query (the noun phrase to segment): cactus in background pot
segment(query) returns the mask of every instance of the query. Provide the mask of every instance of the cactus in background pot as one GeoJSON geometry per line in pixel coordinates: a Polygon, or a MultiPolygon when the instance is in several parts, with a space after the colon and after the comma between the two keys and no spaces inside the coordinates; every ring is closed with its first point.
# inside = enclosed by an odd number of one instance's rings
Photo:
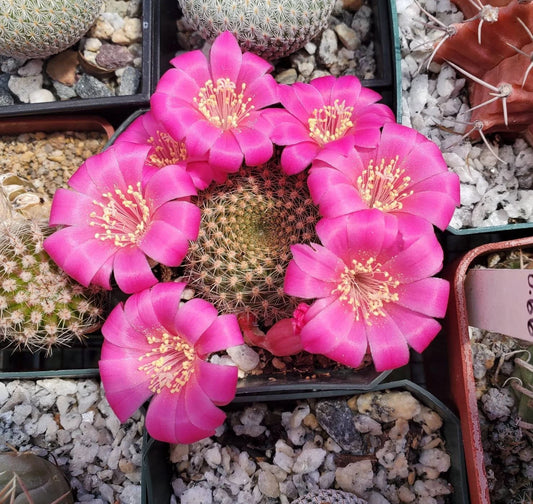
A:
{"type": "Polygon", "coordinates": [[[336,0],[179,0],[186,21],[207,40],[212,40],[223,31],[230,31],[234,34],[243,50],[253,52],[268,60],[273,60],[286,56],[299,49],[316,36],[325,28],[336,0]]]}
{"type": "Polygon", "coordinates": [[[33,350],[45,350],[48,354],[54,345],[65,345],[76,338],[80,339],[89,331],[97,328],[101,321],[103,296],[93,288],[87,289],[73,281],[53,263],[41,246],[48,230],[45,226],[31,221],[7,221],[2,225],[0,239],[0,340],[11,346],[33,350]]]}
{"type": "Polygon", "coordinates": [[[73,45],[86,33],[93,23],[100,10],[103,0],[48,0],[44,2],[40,0],[0,0],[0,55],[23,59],[44,58],[62,51],[73,45]]]}

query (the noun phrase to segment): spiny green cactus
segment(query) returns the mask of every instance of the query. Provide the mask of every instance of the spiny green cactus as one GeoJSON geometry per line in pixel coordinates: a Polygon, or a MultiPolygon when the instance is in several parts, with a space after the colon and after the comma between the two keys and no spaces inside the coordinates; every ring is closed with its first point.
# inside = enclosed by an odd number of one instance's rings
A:
{"type": "Polygon", "coordinates": [[[513,380],[511,384],[519,399],[518,414],[525,427],[533,431],[533,345],[526,349],[523,353],[527,355],[524,359],[519,357],[514,359],[516,370],[515,375],[518,380],[513,380]]]}
{"type": "Polygon", "coordinates": [[[223,31],[230,31],[234,34],[243,50],[254,52],[268,60],[274,60],[287,55],[299,49],[321,32],[327,25],[329,16],[336,0],[178,0],[186,21],[207,40],[212,40],[223,31]]]}
{"type": "Polygon", "coordinates": [[[101,323],[103,295],[94,289],[86,289],[72,280],[54,264],[42,248],[43,241],[49,231],[44,224],[23,220],[4,223],[0,228],[0,342],[4,341],[7,345],[32,350],[45,350],[49,353],[54,345],[66,345],[74,339],[82,339],[83,335],[101,323]]]}
{"type": "Polygon", "coordinates": [[[73,45],[86,33],[93,23],[100,10],[103,0],[0,0],[0,55],[24,59],[35,58],[44,58],[62,51],[73,45]]]}
{"type": "Polygon", "coordinates": [[[19,504],[72,504],[74,500],[70,489],[64,475],[58,467],[45,459],[29,452],[8,451],[0,454],[0,504],[4,503],[9,504],[15,503],[19,504]]]}
{"type": "Polygon", "coordinates": [[[205,299],[211,302],[223,313],[249,312],[253,314],[267,326],[284,317],[290,317],[299,301],[284,294],[283,285],[286,268],[292,256],[290,246],[297,243],[308,243],[315,238],[314,227],[318,219],[318,212],[308,193],[305,175],[285,176],[275,161],[256,168],[245,168],[238,174],[230,176],[225,183],[202,192],[197,201],[203,213],[198,240],[192,243],[184,263],[184,278],[205,299]]]}

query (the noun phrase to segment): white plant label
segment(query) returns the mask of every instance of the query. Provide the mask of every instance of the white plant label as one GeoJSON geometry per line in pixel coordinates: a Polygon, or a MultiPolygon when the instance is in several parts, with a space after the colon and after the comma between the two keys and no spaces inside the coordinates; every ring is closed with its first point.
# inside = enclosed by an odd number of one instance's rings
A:
{"type": "Polygon", "coordinates": [[[469,325],[479,328],[499,333],[529,342],[533,342],[533,269],[489,269],[472,269],[467,273],[465,281],[465,290],[469,325]]]}

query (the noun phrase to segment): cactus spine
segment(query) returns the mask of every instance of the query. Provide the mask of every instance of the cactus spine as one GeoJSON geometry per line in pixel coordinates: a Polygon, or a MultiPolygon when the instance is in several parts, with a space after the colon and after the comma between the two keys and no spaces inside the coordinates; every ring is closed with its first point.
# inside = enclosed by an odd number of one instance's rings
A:
{"type": "Polygon", "coordinates": [[[307,243],[315,238],[314,226],[318,218],[318,211],[308,193],[305,175],[285,176],[275,161],[257,168],[244,168],[240,173],[230,176],[225,183],[208,189],[198,196],[197,202],[203,213],[198,239],[190,245],[189,253],[183,264],[185,270],[184,277],[200,296],[211,302],[223,313],[251,312],[262,323],[267,326],[284,317],[290,317],[299,301],[284,294],[283,285],[286,268],[292,256],[290,246],[297,243],[307,243]]]}
{"type": "Polygon", "coordinates": [[[243,50],[254,52],[268,60],[273,60],[287,55],[299,49],[316,36],[326,27],[329,17],[336,0],[178,0],[186,20],[204,39],[211,40],[223,31],[231,31],[237,39],[243,50]]]}
{"type": "Polygon", "coordinates": [[[84,288],[72,280],[53,263],[42,248],[43,241],[48,231],[46,227],[35,222],[21,220],[6,223],[2,226],[0,241],[0,340],[12,346],[33,350],[44,350],[49,353],[54,345],[66,345],[76,338],[80,339],[90,330],[97,327],[101,320],[102,311],[101,304],[103,297],[98,291],[84,288]]]}
{"type": "Polygon", "coordinates": [[[0,0],[0,55],[8,56],[22,59],[39,58],[44,58],[62,51],[76,43],[87,31],[93,23],[100,10],[103,0],[0,0]]]}

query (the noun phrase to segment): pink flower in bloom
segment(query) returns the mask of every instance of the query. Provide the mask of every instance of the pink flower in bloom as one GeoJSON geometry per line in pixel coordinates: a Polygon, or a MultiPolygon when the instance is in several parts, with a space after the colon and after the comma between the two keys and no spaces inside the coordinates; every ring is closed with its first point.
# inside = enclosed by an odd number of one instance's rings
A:
{"type": "Polygon", "coordinates": [[[458,176],[449,171],[438,146],[413,129],[397,124],[389,123],[384,126],[379,144],[373,149],[352,149],[345,155],[331,151],[323,151],[314,161],[308,177],[308,184],[312,198],[319,207],[321,214],[326,217],[335,217],[366,209],[373,208],[404,218],[414,215],[425,219],[443,230],[447,226],[460,199],[458,176]]]}
{"type": "Polygon", "coordinates": [[[280,100],[285,109],[270,109],[267,116],[275,126],[272,138],[276,144],[285,145],[281,158],[281,165],[286,173],[293,174],[304,170],[323,149],[333,147],[338,151],[346,150],[350,147],[374,147],[379,139],[380,129],[385,123],[394,122],[395,118],[390,108],[383,104],[375,103],[382,98],[377,92],[363,87],[355,76],[345,76],[341,77],[325,76],[313,80],[308,84],[298,82],[290,86],[280,85],[280,100]]]}
{"type": "Polygon", "coordinates": [[[270,64],[258,56],[247,52],[243,54],[234,36],[228,31],[218,36],[212,44],[209,62],[200,50],[185,53],[171,60],[173,67],[162,76],[151,99],[152,110],[157,120],[161,121],[173,138],[184,138],[188,153],[192,156],[200,156],[208,153],[210,163],[217,170],[236,173],[242,164],[243,156],[247,165],[253,166],[263,164],[274,154],[270,137],[272,125],[262,117],[264,108],[278,102],[277,84],[271,75],[266,74],[273,69],[270,64]]]}
{"type": "Polygon", "coordinates": [[[443,252],[433,232],[425,232],[407,239],[398,228],[398,220],[389,218],[379,210],[367,210],[334,219],[324,219],[317,224],[317,232],[322,244],[303,245],[299,244],[292,246],[293,258],[286,269],[285,290],[287,294],[315,300],[305,314],[301,334],[303,348],[309,352],[323,354],[341,363],[354,367],[359,366],[369,346],[375,367],[379,371],[405,365],[409,359],[409,346],[421,353],[440,330],[440,324],[432,317],[443,317],[446,310],[449,288],[448,281],[430,276],[442,269],[443,252]]]}
{"type": "Polygon", "coordinates": [[[188,153],[183,139],[178,140],[172,137],[160,121],[157,121],[152,112],[148,111],[135,119],[116,139],[114,143],[129,142],[142,145],[149,145],[151,148],[146,158],[144,173],[144,178],[149,177],[161,168],[171,165],[181,165],[185,166],[195,185],[198,189],[203,190],[217,177],[221,183],[223,177],[214,173],[206,154],[193,159],[188,153]]]}
{"type": "Polygon", "coordinates": [[[152,397],[146,416],[146,427],[151,436],[162,441],[172,443],[191,443],[212,435],[217,427],[223,423],[226,415],[216,406],[229,403],[235,395],[238,376],[238,367],[213,364],[205,360],[209,354],[244,343],[235,315],[219,315],[213,305],[201,299],[195,299],[179,304],[186,283],[160,283],[151,288],[132,295],[126,302],[115,307],[102,327],[104,340],[99,368],[107,400],[119,419],[123,422],[148,399],[152,397]]]}
{"type": "Polygon", "coordinates": [[[54,195],[49,222],[51,226],[65,225],[45,240],[44,247],[53,260],[68,274],[83,285],[95,284],[111,290],[110,279],[112,271],[119,288],[129,294],[156,284],[157,280],[151,270],[149,259],[170,266],[178,266],[187,252],[189,241],[197,238],[200,220],[200,209],[187,200],[197,192],[184,167],[169,166],[158,171],[145,182],[141,182],[144,162],[151,147],[120,143],[86,160],[70,179],[69,184],[73,190],[58,189],[54,195]]]}

